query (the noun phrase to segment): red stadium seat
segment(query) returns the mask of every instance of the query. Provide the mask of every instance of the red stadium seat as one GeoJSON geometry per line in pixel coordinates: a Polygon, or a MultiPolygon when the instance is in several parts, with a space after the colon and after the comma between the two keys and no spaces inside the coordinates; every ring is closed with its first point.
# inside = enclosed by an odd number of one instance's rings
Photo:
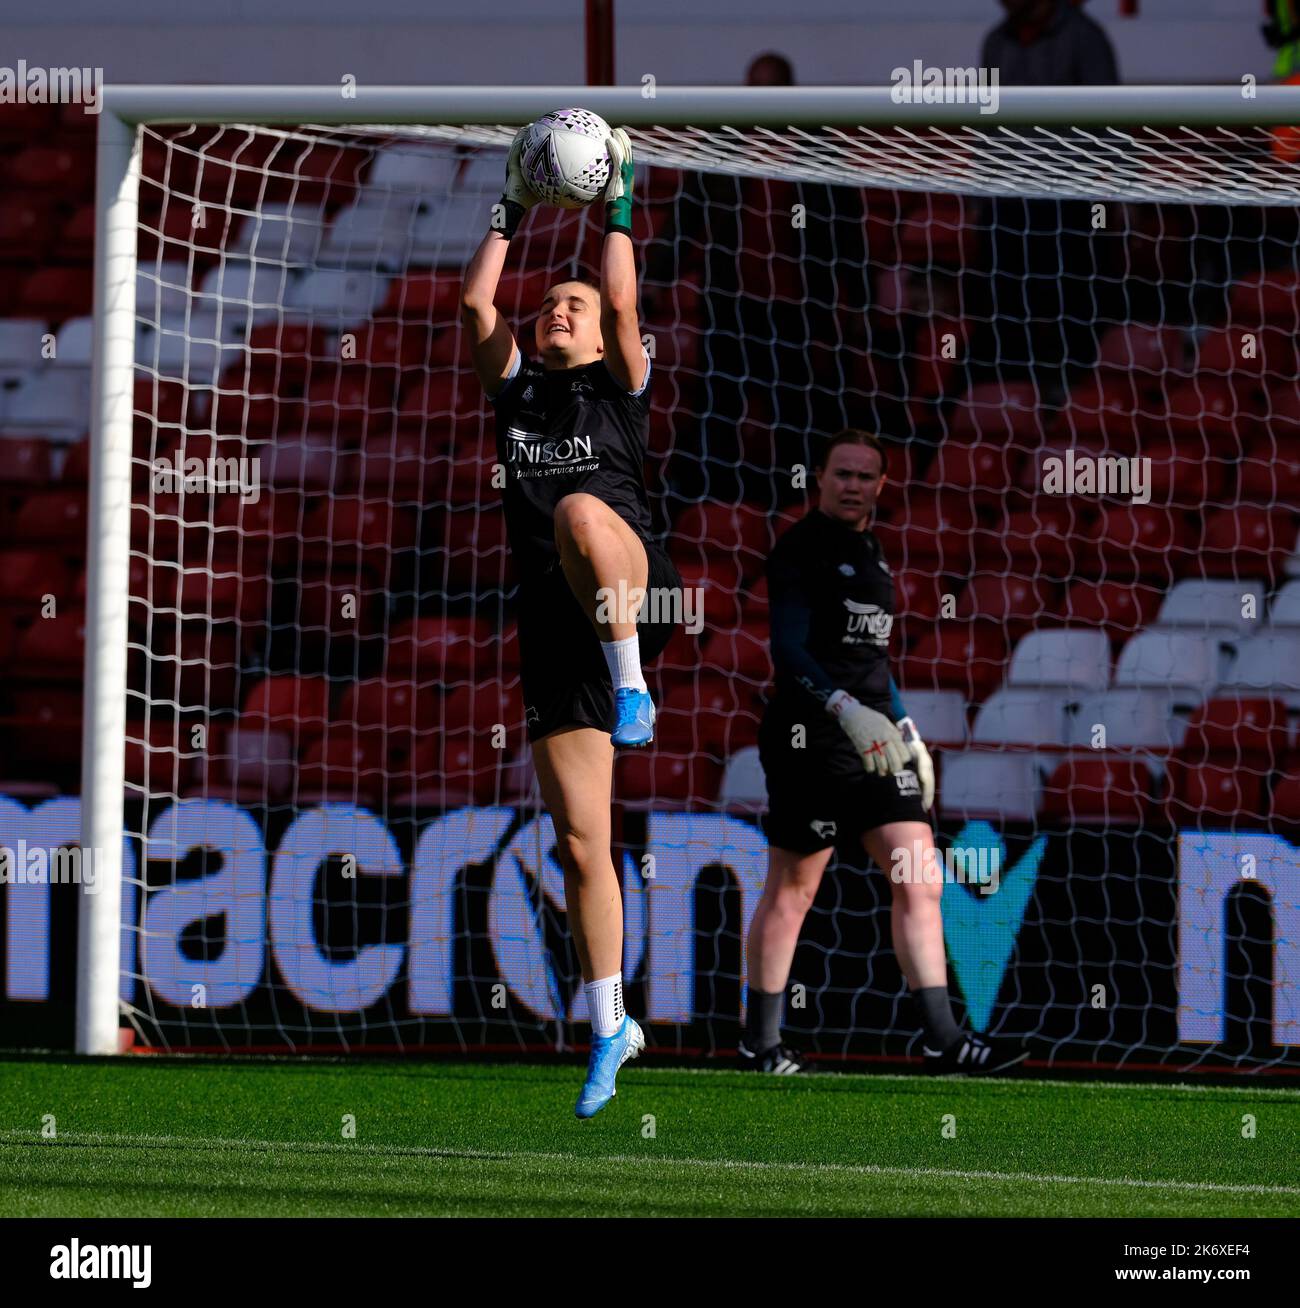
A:
{"type": "Polygon", "coordinates": [[[189,725],[181,721],[165,722],[152,720],[147,723],[139,721],[127,721],[126,729],[124,781],[128,789],[142,790],[151,795],[179,795],[188,783],[194,767],[195,753],[189,745],[190,733],[189,725]]]}
{"type": "Polygon", "coordinates": [[[326,678],[276,675],[264,679],[252,688],[245,696],[240,716],[240,726],[256,730],[278,730],[288,732],[300,746],[321,736],[329,719],[330,686],[326,678]]]}
{"type": "Polygon", "coordinates": [[[1234,757],[1222,757],[1212,762],[1190,763],[1176,756],[1169,761],[1167,774],[1170,790],[1168,809],[1171,820],[1180,825],[1221,826],[1227,821],[1251,826],[1264,824],[1269,805],[1265,797],[1265,774],[1242,766],[1234,757]]]}
{"type": "Polygon", "coordinates": [[[1102,509],[1094,537],[1098,552],[1098,566],[1102,577],[1107,580],[1134,579],[1160,579],[1166,584],[1187,572],[1195,558],[1195,542],[1186,521],[1170,509],[1152,504],[1111,504],[1102,509]]]}
{"type": "Polygon", "coordinates": [[[1130,377],[1140,390],[1149,393],[1158,393],[1163,390],[1168,376],[1184,369],[1186,360],[1186,339],[1184,331],[1176,326],[1129,323],[1116,325],[1106,331],[1101,340],[1097,368],[1099,375],[1130,377]]]}
{"type": "Polygon", "coordinates": [[[47,593],[60,600],[68,595],[72,587],[73,575],[70,566],[57,554],[25,549],[2,549],[0,553],[0,603],[19,606],[30,606],[35,615],[35,607],[47,593]]]}
{"type": "Polygon", "coordinates": [[[1274,822],[1294,829],[1300,826],[1300,758],[1292,758],[1291,767],[1278,778],[1272,793],[1270,815],[1274,822]]]}
{"type": "Polygon", "coordinates": [[[672,557],[681,565],[714,562],[721,558],[734,559],[739,566],[740,575],[746,578],[761,575],[769,549],[767,512],[753,505],[703,502],[687,506],[674,523],[671,544],[672,557]]]}
{"type": "Polygon", "coordinates": [[[999,622],[1006,628],[1009,640],[1014,644],[1031,627],[1060,620],[1060,598],[1058,588],[1045,578],[1023,575],[977,575],[960,594],[956,607],[956,616],[963,620],[987,619],[999,622]]]}
{"type": "Polygon", "coordinates": [[[357,444],[366,433],[391,430],[393,422],[394,379],[382,373],[354,367],[340,367],[331,374],[316,368],[304,394],[304,430],[309,433],[319,432],[333,436],[341,443],[357,444]]]}
{"type": "Polygon", "coordinates": [[[461,599],[507,588],[513,573],[513,560],[508,546],[507,531],[504,515],[496,506],[466,507],[447,513],[443,520],[445,532],[445,590],[450,599],[461,599]]]}
{"type": "Polygon", "coordinates": [[[1254,770],[1271,771],[1286,751],[1288,736],[1287,709],[1283,700],[1256,697],[1210,699],[1197,707],[1192,716],[1178,757],[1190,762],[1205,761],[1215,757],[1235,757],[1254,770]]]}
{"type": "Polygon", "coordinates": [[[1248,331],[1250,324],[1268,323],[1292,334],[1300,332],[1300,277],[1293,268],[1273,268],[1263,270],[1243,278],[1232,286],[1229,296],[1229,315],[1232,323],[1248,331]]]}
{"type": "Polygon", "coordinates": [[[1229,467],[1222,460],[1202,456],[1194,451],[1190,454],[1173,443],[1161,441],[1142,445],[1141,456],[1150,460],[1150,500],[1152,504],[1202,511],[1207,504],[1222,503],[1228,494],[1229,467]]]}
{"type": "Polygon", "coordinates": [[[87,267],[47,267],[30,274],[23,282],[19,294],[19,306],[22,316],[56,319],[64,319],[86,316],[92,309],[93,288],[92,271],[87,267]]]}
{"type": "Polygon", "coordinates": [[[694,754],[700,752],[722,762],[739,750],[757,743],[762,704],[751,688],[736,680],[705,673],[692,685],[679,685],[663,701],[656,720],[656,742],[667,753],[694,754]]]}
{"type": "Polygon", "coordinates": [[[357,801],[372,807],[382,804],[387,776],[385,747],[382,741],[358,733],[347,727],[335,724],[327,729],[327,733],[307,746],[300,759],[297,792],[299,801],[357,801]]]}
{"type": "Polygon", "coordinates": [[[969,442],[984,441],[1027,449],[1035,448],[1042,439],[1040,408],[1041,403],[1035,384],[1024,382],[990,382],[975,386],[955,403],[948,432],[953,440],[969,442]]]}
{"type": "Polygon", "coordinates": [[[351,563],[358,561],[382,576],[387,574],[392,552],[413,549],[417,543],[418,525],[413,511],[394,506],[383,499],[364,499],[360,497],[321,498],[304,516],[301,524],[302,558],[316,562],[351,563]]]}
{"type": "MultiPolygon", "coordinates": [[[[22,262],[39,267],[50,249],[55,236],[53,207],[49,200],[19,194],[0,203],[0,260],[22,262]]],[[[73,257],[62,243],[54,248],[59,258],[73,257]]]]}
{"type": "Polygon", "coordinates": [[[1022,449],[988,440],[968,444],[950,440],[940,447],[926,474],[925,485],[969,496],[976,508],[1001,506],[1005,501],[1008,490],[1016,482],[1024,456],[1022,449]]]}
{"type": "MultiPolygon", "coordinates": [[[[503,750],[496,749],[488,737],[469,733],[462,733],[455,736],[438,735],[419,742],[401,771],[390,783],[394,793],[409,782],[406,801],[415,805],[442,807],[470,803],[485,805],[498,802],[501,797],[504,767],[508,761],[503,750]]],[[[389,802],[402,802],[394,795],[389,802]]]]}
{"type": "Polygon", "coordinates": [[[963,691],[968,701],[980,701],[1002,683],[1009,651],[1006,632],[1000,624],[981,619],[962,623],[954,621],[941,623],[920,641],[916,648],[902,659],[900,669],[903,687],[925,690],[954,689],[963,691]]]}
{"type": "Polygon", "coordinates": [[[620,802],[633,805],[652,804],[656,809],[673,808],[693,808],[713,805],[717,799],[723,771],[720,761],[703,754],[676,755],[652,748],[648,751],[622,752],[615,759],[614,794],[620,802]]]}
{"type": "MultiPolygon", "coordinates": [[[[1197,358],[1198,371],[1202,376],[1227,377],[1238,384],[1244,379],[1255,381],[1294,380],[1296,375],[1296,346],[1293,332],[1274,325],[1238,324],[1206,334],[1200,341],[1197,358]]],[[[1247,393],[1238,385],[1238,394],[1247,393]]]]}
{"type": "Polygon", "coordinates": [[[1154,621],[1161,602],[1161,591],[1154,586],[1136,582],[1105,581],[1101,582],[1079,581],[1069,589],[1062,606],[1063,615],[1071,625],[1103,626],[1116,649],[1134,633],[1154,621]]]}
{"type": "Polygon", "coordinates": [[[42,192],[63,201],[88,200],[94,196],[95,159],[93,148],[35,144],[22,149],[8,161],[4,169],[4,181],[13,193],[28,194],[42,192]]]}
{"type": "Polygon", "coordinates": [[[81,555],[85,550],[87,537],[86,519],[87,498],[84,492],[64,490],[35,491],[26,496],[21,506],[6,527],[16,540],[26,545],[59,547],[64,553],[81,555]]]}
{"type": "Polygon", "coordinates": [[[739,627],[726,631],[712,631],[704,643],[701,664],[702,671],[738,678],[756,687],[762,687],[769,683],[773,675],[768,630],[761,627],[739,627]]]}
{"type": "Polygon", "coordinates": [[[10,678],[79,684],[84,683],[85,631],[85,611],[68,609],[49,617],[36,617],[19,637],[8,665],[7,674],[10,678]]]}
{"type": "Polygon", "coordinates": [[[1215,455],[1234,459],[1254,436],[1259,421],[1229,380],[1203,373],[1192,381],[1170,388],[1165,397],[1163,413],[1147,424],[1149,431],[1158,423],[1167,429],[1168,439],[1189,458],[1202,458],[1215,455]]]}
{"type": "Polygon", "coordinates": [[[927,498],[915,492],[909,495],[907,510],[894,521],[875,525],[875,534],[891,568],[913,568],[958,576],[970,574],[973,557],[974,510],[968,497],[958,492],[944,491],[927,498]]]}
{"type": "Polygon", "coordinates": [[[1199,575],[1206,577],[1255,578],[1277,576],[1295,545],[1297,535],[1295,519],[1286,510],[1271,510],[1252,505],[1223,509],[1206,515],[1202,545],[1197,564],[1199,575]]]}
{"type": "Polygon", "coordinates": [[[1150,771],[1144,762],[1125,755],[1102,754],[1073,754],[1060,762],[1045,783],[1039,810],[1041,816],[1070,824],[1149,827],[1158,813],[1150,771]]]}
{"type": "Polygon", "coordinates": [[[407,620],[393,629],[389,637],[385,673],[392,680],[412,678],[421,692],[427,685],[438,685],[448,691],[455,689],[458,683],[471,683],[494,674],[499,668],[501,640],[491,624],[480,618],[452,617],[445,618],[421,617],[407,620]]]}
{"type": "Polygon", "coordinates": [[[359,456],[359,484],[364,493],[370,496],[392,497],[395,503],[428,505],[446,497],[448,485],[448,428],[438,432],[407,431],[367,437],[359,456]]]}
{"type": "Polygon", "coordinates": [[[355,682],[345,692],[337,710],[335,729],[345,726],[354,727],[359,737],[378,737],[386,751],[392,753],[396,746],[405,757],[424,734],[436,731],[440,727],[442,696],[436,687],[417,690],[411,682],[393,681],[381,677],[355,682]]]}
{"type": "Polygon", "coordinates": [[[40,437],[25,437],[5,436],[0,438],[0,488],[20,487],[25,488],[40,487],[48,484],[52,478],[51,443],[40,437]]]}
{"type": "Polygon", "coordinates": [[[1136,448],[1140,429],[1146,426],[1149,420],[1145,415],[1139,416],[1140,407],[1131,379],[1111,374],[1090,376],[1073,388],[1052,427],[1053,441],[1077,448],[1085,446],[1113,454],[1131,454],[1136,448]]]}

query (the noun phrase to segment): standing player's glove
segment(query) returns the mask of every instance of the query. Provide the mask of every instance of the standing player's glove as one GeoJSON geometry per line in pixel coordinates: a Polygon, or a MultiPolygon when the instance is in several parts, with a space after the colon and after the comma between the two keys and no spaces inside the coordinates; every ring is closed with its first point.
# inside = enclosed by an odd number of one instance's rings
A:
{"type": "Polygon", "coordinates": [[[632,233],[632,195],[634,172],[634,164],[632,147],[625,130],[619,128],[614,130],[605,143],[610,162],[610,174],[604,194],[606,211],[606,232],[620,231],[631,237],[632,233]]]}
{"type": "Polygon", "coordinates": [[[539,199],[527,185],[523,174],[521,160],[524,139],[528,129],[525,125],[516,133],[506,162],[506,184],[499,203],[500,221],[494,212],[492,224],[495,229],[501,231],[507,240],[513,237],[521,221],[528,209],[539,203],[539,199]]]}
{"type": "Polygon", "coordinates": [[[935,778],[933,762],[929,752],[910,717],[905,717],[897,725],[902,739],[909,753],[921,785],[923,809],[929,810],[933,803],[935,787],[935,778]]]}
{"type": "Polygon", "coordinates": [[[827,700],[826,708],[837,720],[857,751],[867,772],[885,776],[897,773],[905,767],[908,761],[908,751],[897,727],[884,715],[863,705],[846,691],[837,690],[827,700]]]}

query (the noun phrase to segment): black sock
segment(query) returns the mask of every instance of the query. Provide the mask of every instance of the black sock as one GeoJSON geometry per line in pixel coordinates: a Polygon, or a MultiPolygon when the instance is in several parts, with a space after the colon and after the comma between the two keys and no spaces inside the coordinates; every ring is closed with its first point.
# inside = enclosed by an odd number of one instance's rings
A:
{"type": "Polygon", "coordinates": [[[941,1051],[945,1049],[960,1037],[961,1031],[952,1014],[947,986],[932,986],[917,989],[912,992],[920,1008],[927,1044],[941,1051]]]}
{"type": "Polygon", "coordinates": [[[784,1006],[784,992],[769,993],[760,991],[750,985],[748,992],[744,1038],[746,1046],[754,1053],[765,1052],[780,1043],[784,1006]]]}

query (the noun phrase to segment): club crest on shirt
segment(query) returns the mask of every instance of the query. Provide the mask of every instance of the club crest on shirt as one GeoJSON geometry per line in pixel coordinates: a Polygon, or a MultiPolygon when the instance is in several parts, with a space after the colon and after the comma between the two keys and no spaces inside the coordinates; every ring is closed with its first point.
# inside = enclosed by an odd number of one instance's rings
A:
{"type": "Polygon", "coordinates": [[[878,605],[859,602],[846,598],[842,601],[847,611],[846,630],[842,638],[842,643],[861,644],[872,642],[881,647],[888,645],[894,619],[894,615],[881,609],[878,605]]]}
{"type": "Polygon", "coordinates": [[[834,821],[817,820],[813,819],[809,824],[813,831],[820,837],[824,839],[829,839],[835,837],[837,832],[837,827],[834,821]]]}
{"type": "Polygon", "coordinates": [[[843,563],[839,565],[839,572],[846,577],[852,577],[856,575],[856,571],[850,563],[843,563]]]}

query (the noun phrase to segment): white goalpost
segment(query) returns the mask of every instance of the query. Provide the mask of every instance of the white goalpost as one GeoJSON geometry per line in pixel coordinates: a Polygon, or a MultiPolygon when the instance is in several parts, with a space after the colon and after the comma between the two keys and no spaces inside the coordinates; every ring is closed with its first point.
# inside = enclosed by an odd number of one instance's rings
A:
{"type": "MultiPolygon", "coordinates": [[[[939,620],[921,602],[899,653],[904,698],[955,724],[930,730],[949,757],[942,778],[956,839],[978,843],[997,813],[1024,826],[1020,868],[1040,871],[1041,914],[951,916],[950,949],[968,1008],[990,1022],[997,1006],[1052,1009],[1038,1032],[1055,1047],[1123,1062],[1216,1043],[1234,981],[1228,943],[1191,963],[1192,917],[1165,920],[1156,890],[1077,886],[1049,866],[1077,828],[1135,833],[1177,854],[1202,707],[1222,688],[1300,708],[1300,694],[1258,650],[1290,651],[1300,618],[1282,619],[1298,504],[1257,489],[1298,379],[1292,358],[1252,370],[1213,361],[1216,333],[1287,333],[1276,308],[1252,322],[1218,303],[1256,275],[1262,304],[1278,264],[1267,224],[1243,234],[1217,213],[1300,214],[1300,165],[1277,149],[1276,129],[1300,127],[1300,87],[1001,88],[993,114],[970,102],[901,103],[891,88],[107,86],[99,119],[81,841],[98,874],[80,893],[75,1041],[79,1054],[118,1054],[129,1028],[166,1047],[432,1046],[563,1040],[571,1008],[547,917],[555,896],[543,825],[511,825],[528,799],[523,751],[506,752],[494,777],[452,759],[438,714],[464,709],[465,758],[488,723],[473,687],[510,678],[509,601],[489,506],[480,510],[451,438],[482,460],[482,417],[465,405],[444,287],[486,225],[495,171],[516,127],[563,105],[583,105],[630,132],[653,212],[636,235],[666,391],[651,434],[659,497],[716,626],[664,655],[665,761],[626,775],[638,849],[658,856],[657,881],[627,854],[628,973],[651,1019],[708,1035],[672,1038],[683,1048],[721,1040],[744,977],[739,945],[761,874],[761,838],[745,822],[762,800],[743,780],[763,687],[761,558],[795,498],[761,489],[805,464],[818,436],[871,414],[920,492],[899,484],[884,523],[899,575],[959,604],[968,668],[916,624],[939,620]],[[1121,263],[1096,273],[1111,298],[1088,312],[1061,290],[1059,342],[1035,334],[1033,268],[978,266],[1014,203],[1106,205],[1121,263]],[[1166,461],[1170,569],[1137,537],[1126,569],[1107,507],[1093,508],[1058,561],[1047,538],[1074,534],[1064,518],[1042,516],[1041,456],[1078,447],[1166,461]],[[1281,532],[1245,564],[1197,574],[1225,604],[1250,581],[1272,625],[1162,607],[1218,538],[1191,539],[1183,463],[1232,458],[1240,468],[1202,501],[1229,515],[1244,502],[1281,532]],[[1060,780],[1084,753],[1086,704],[1114,685],[1144,714],[1165,690],[1167,741],[1111,729],[1136,782],[1111,782],[1127,817],[1076,816],[1060,780]],[[180,455],[201,449],[258,459],[268,478],[266,520],[241,506],[217,523],[143,485],[157,460],[180,455]],[[1037,611],[981,608],[978,581],[1021,592],[1059,628],[1105,630],[1106,685],[1064,672],[1016,682],[1012,655],[1035,630],[1037,611]],[[1078,580],[1095,589],[1116,581],[1152,604],[1147,621],[1222,660],[1188,681],[1142,663],[1126,682],[1123,650],[1142,630],[1080,615],[1078,580]],[[348,376],[318,367],[314,333],[364,335],[372,315],[392,324],[392,350],[362,355],[348,376]],[[207,837],[227,882],[211,903],[148,915],[158,892],[200,884],[180,863],[207,837]],[[713,861],[726,862],[715,971],[686,979],[714,908],[695,906],[713,861]],[[829,187],[866,196],[858,223],[832,197],[826,222],[788,244],[786,228],[829,187]],[[254,693],[280,677],[324,696],[287,726],[254,693]],[[374,169],[408,150],[448,165],[438,205],[423,204],[417,173],[374,169]],[[1115,937],[1152,953],[1155,998],[1094,942],[1115,937]],[[338,855],[358,851],[341,899],[318,891],[311,859],[338,855]],[[433,674],[419,624],[434,614],[465,634],[433,674]],[[450,844],[471,864],[514,858],[476,908],[450,844]],[[1060,715],[1037,749],[997,725],[1024,712],[1060,715]],[[1025,294],[1023,346],[1001,332],[1009,283],[1025,294]],[[1110,986],[1114,1012],[1067,1018],[1093,983],[1110,986]],[[317,147],[359,160],[349,175],[298,166],[317,147]],[[407,678],[412,692],[372,720],[357,705],[407,678]],[[328,615],[343,591],[369,615],[341,635],[328,615]],[[140,381],[178,397],[174,415],[139,411],[140,381]],[[423,310],[403,307],[408,270],[432,269],[423,310]],[[167,224],[191,204],[208,227],[201,241],[167,224]],[[404,822],[424,803],[450,815],[438,833],[404,822]],[[1109,354],[1102,342],[1139,339],[1167,356],[1109,354]],[[972,473],[948,446],[1003,452],[972,473]],[[735,841],[726,860],[681,851],[705,840],[735,841]],[[1031,920],[1035,943],[1010,960],[1018,929],[1031,920]],[[998,278],[981,307],[970,308],[968,287],[998,278]],[[438,775],[464,766],[469,780],[453,794],[438,775]],[[1027,517],[1002,517],[1001,485],[1027,517]],[[1062,954],[1076,928],[1090,932],[1074,958],[1062,954]],[[1021,808],[991,793],[1024,784],[1021,808]],[[410,351],[436,338],[440,363],[410,351]],[[350,907],[365,927],[330,925],[350,907]],[[422,446],[424,423],[448,439],[422,446]],[[972,553],[950,556],[955,529],[972,553]],[[752,328],[772,328],[757,354],[752,328]]],[[[888,911],[843,881],[803,960],[821,984],[810,1021],[840,1051],[885,1047],[895,1000],[857,937],[888,911]]],[[[580,213],[527,228],[508,268],[522,313],[532,274],[574,267],[592,245],[590,220],[580,213]]],[[[1281,799],[1242,829],[1284,937],[1281,799]]],[[[1256,781],[1262,804],[1283,793],[1283,756],[1220,743],[1256,781]]],[[[1272,985],[1274,1045],[1300,1046],[1281,1007],[1288,953],[1270,982],[1242,981],[1250,1006],[1272,985]]],[[[1082,249],[1081,234],[1041,231],[1042,248],[1082,249]]],[[[1295,258],[1274,279],[1300,303],[1295,258]]]]}

